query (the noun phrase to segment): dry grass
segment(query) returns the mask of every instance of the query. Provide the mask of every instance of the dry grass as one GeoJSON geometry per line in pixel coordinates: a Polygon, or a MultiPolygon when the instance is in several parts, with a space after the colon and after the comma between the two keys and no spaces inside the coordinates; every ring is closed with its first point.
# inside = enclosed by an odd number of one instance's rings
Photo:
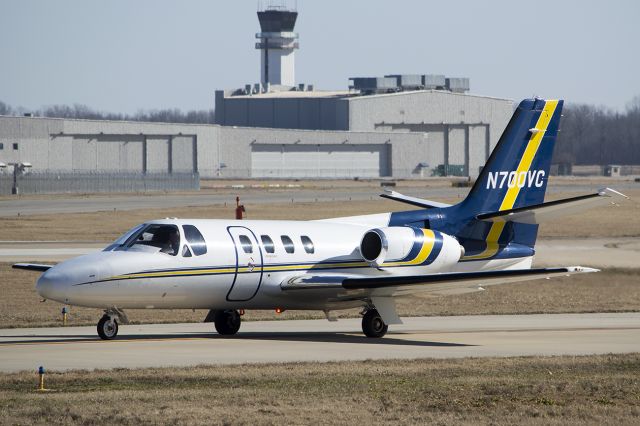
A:
{"type": "MultiPolygon", "coordinates": [[[[619,201],[617,206],[604,206],[548,222],[540,226],[540,237],[569,237],[573,238],[590,237],[609,237],[640,236],[640,190],[629,190],[624,193],[632,199],[619,201]]],[[[547,201],[575,196],[584,195],[584,193],[562,193],[549,197],[547,201]]]]}
{"type": "MultiPolygon", "coordinates": [[[[490,287],[484,292],[449,297],[429,298],[403,298],[398,301],[399,314],[405,316],[548,313],[589,312],[620,312],[640,310],[640,269],[628,270],[613,270],[564,278],[490,287]]],[[[41,303],[34,289],[34,284],[37,274],[32,272],[11,270],[9,264],[0,263],[0,328],[17,327],[60,326],[62,305],[51,301],[41,303]]],[[[206,311],[176,310],[129,310],[128,315],[133,323],[156,323],[201,322],[206,315],[206,311]]],[[[290,311],[277,315],[272,311],[247,311],[244,320],[300,319],[325,318],[320,311],[290,311]]],[[[94,325],[102,314],[98,309],[70,307],[69,325],[94,325]]],[[[360,311],[354,309],[337,312],[339,317],[357,317],[360,311]]]]}
{"type": "Polygon", "coordinates": [[[605,425],[638,424],[640,420],[640,354],[607,356],[498,358],[450,360],[375,361],[332,363],[308,363],[99,371],[94,372],[78,371],[47,374],[47,384],[57,392],[41,394],[35,392],[36,373],[0,374],[0,424],[352,424],[536,424],[567,425],[600,424],[605,425]]]}

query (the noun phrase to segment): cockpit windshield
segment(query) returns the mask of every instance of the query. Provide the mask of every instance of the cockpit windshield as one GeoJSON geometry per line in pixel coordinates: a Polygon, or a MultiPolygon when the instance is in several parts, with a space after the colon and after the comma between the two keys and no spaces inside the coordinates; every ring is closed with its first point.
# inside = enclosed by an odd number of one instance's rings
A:
{"type": "Polygon", "coordinates": [[[180,234],[177,226],[168,224],[144,224],[133,228],[104,250],[106,251],[115,250],[126,250],[150,252],[159,252],[168,254],[174,256],[178,254],[180,243],[180,234]]]}

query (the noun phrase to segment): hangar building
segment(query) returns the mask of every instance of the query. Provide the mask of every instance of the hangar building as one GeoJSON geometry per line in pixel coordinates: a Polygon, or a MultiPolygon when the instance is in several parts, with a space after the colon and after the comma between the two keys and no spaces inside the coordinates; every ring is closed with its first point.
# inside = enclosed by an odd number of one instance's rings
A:
{"type": "Polygon", "coordinates": [[[245,145],[250,152],[251,176],[287,175],[298,176],[302,173],[320,177],[339,176],[345,177],[360,176],[374,177],[389,176],[406,178],[431,176],[437,174],[477,175],[513,112],[513,101],[444,90],[416,90],[364,95],[353,91],[347,92],[299,91],[289,90],[255,94],[233,94],[229,92],[216,91],[216,122],[226,128],[261,128],[261,133],[246,131],[230,132],[228,143],[245,145]],[[288,129],[288,132],[276,132],[272,129],[288,129]]]}

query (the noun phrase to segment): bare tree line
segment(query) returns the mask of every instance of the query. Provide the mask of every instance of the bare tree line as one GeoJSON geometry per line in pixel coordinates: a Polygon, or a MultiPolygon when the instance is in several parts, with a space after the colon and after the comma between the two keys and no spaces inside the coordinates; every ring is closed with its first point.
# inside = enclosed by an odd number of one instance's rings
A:
{"type": "Polygon", "coordinates": [[[583,104],[570,104],[565,107],[555,150],[553,162],[558,163],[563,162],[573,164],[618,164],[623,165],[640,164],[640,96],[636,96],[627,106],[623,113],[612,111],[606,108],[583,104]]]}
{"type": "MultiPolygon", "coordinates": [[[[558,163],[563,162],[573,164],[640,164],[640,96],[636,96],[627,106],[624,112],[620,113],[606,108],[584,104],[569,104],[565,106],[553,162],[558,163]]],[[[141,111],[133,114],[109,113],[95,110],[85,105],[76,104],[72,106],[64,105],[55,105],[44,107],[34,112],[35,116],[77,119],[116,120],[179,123],[214,124],[214,110],[192,110],[185,113],[179,109],[168,109],[141,111]]],[[[24,108],[14,108],[0,100],[0,115],[21,115],[25,112],[24,108]]]]}
{"type": "Polygon", "coordinates": [[[132,114],[115,113],[99,111],[82,104],[66,105],[55,105],[47,106],[35,111],[28,111],[21,107],[15,108],[0,101],[0,115],[22,115],[26,113],[31,113],[35,116],[55,118],[80,119],[130,121],[158,122],[177,123],[214,124],[214,110],[192,110],[185,112],[179,109],[142,110],[132,114]]]}

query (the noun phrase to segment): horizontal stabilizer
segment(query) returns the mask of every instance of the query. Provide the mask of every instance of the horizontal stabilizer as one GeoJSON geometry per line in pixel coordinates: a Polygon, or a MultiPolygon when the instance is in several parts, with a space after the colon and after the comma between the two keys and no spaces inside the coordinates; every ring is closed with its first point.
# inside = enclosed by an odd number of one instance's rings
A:
{"type": "Polygon", "coordinates": [[[424,208],[442,208],[452,206],[449,204],[433,201],[404,195],[394,191],[390,190],[385,190],[385,193],[380,195],[381,197],[397,201],[416,206],[424,208]]]}
{"type": "Polygon", "coordinates": [[[599,272],[595,269],[577,266],[570,267],[506,270],[490,271],[443,273],[414,276],[389,276],[381,277],[371,276],[307,275],[291,278],[281,284],[282,290],[318,290],[339,289],[350,290],[346,297],[352,297],[359,293],[363,296],[399,296],[420,293],[427,293],[435,296],[477,291],[481,291],[483,287],[524,281],[583,273],[599,272]]]}
{"type": "Polygon", "coordinates": [[[628,197],[610,188],[605,188],[596,193],[564,199],[523,207],[495,212],[481,214],[475,217],[479,220],[493,222],[515,222],[529,224],[537,224],[564,216],[577,213],[599,206],[609,204],[615,204],[614,199],[619,198],[629,199],[628,197]]]}
{"type": "Polygon", "coordinates": [[[49,269],[55,265],[34,264],[20,263],[18,263],[11,266],[15,269],[19,269],[26,270],[43,272],[49,269]]]}

